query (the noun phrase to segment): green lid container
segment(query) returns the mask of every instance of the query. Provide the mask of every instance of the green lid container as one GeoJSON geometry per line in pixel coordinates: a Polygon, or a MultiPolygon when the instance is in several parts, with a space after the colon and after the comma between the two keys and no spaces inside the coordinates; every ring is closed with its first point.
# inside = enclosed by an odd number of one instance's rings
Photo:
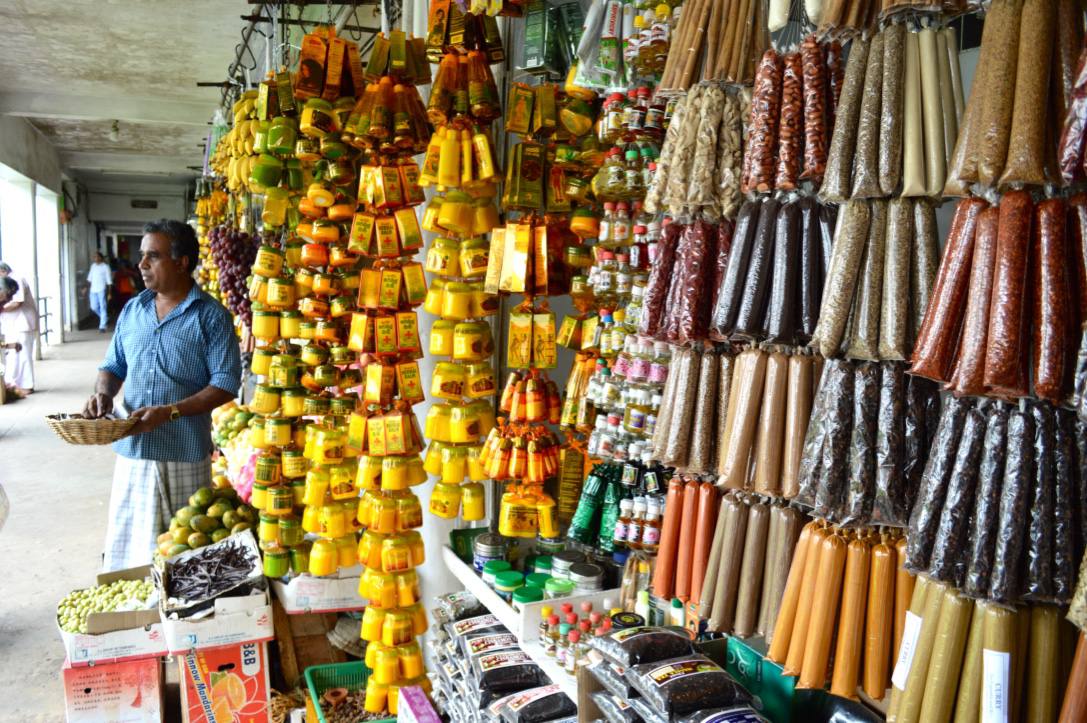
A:
{"type": "Polygon", "coordinates": [[[544,590],[548,581],[552,579],[550,576],[545,573],[536,572],[526,576],[525,581],[526,586],[538,588],[542,591],[544,590]]]}
{"type": "Polygon", "coordinates": [[[541,588],[527,585],[513,591],[512,596],[512,601],[515,607],[519,607],[529,603],[542,601],[544,592],[541,588]]]}
{"type": "Polygon", "coordinates": [[[497,575],[511,570],[511,564],[503,560],[492,560],[485,563],[482,573],[483,580],[489,585],[493,587],[496,583],[496,579],[497,575]]]}
{"type": "Polygon", "coordinates": [[[575,585],[572,581],[555,578],[552,578],[545,583],[545,595],[547,599],[556,599],[571,596],[574,592],[575,585]]]}
{"type": "Polygon", "coordinates": [[[552,569],[552,560],[551,556],[537,556],[533,563],[533,571],[536,573],[541,573],[550,576],[552,569]]]}
{"type": "Polygon", "coordinates": [[[495,580],[495,591],[505,600],[510,601],[514,592],[522,587],[524,583],[524,577],[521,573],[514,571],[505,571],[497,574],[495,580]]]}

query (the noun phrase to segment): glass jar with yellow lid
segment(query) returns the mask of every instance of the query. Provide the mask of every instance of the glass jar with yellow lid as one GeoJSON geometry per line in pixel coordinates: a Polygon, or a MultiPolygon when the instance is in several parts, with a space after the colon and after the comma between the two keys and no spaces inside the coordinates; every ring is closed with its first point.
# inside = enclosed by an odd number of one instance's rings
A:
{"type": "Polygon", "coordinates": [[[327,397],[323,397],[318,395],[311,394],[306,397],[304,405],[304,416],[322,416],[328,414],[330,406],[330,401],[327,397]]]}
{"type": "Polygon", "coordinates": [[[281,391],[281,405],[280,412],[284,417],[295,418],[302,416],[304,409],[304,402],[306,394],[305,390],[300,387],[294,387],[281,391]]]}
{"type": "Polygon", "coordinates": [[[321,506],[319,514],[319,520],[321,528],[320,535],[327,537],[335,538],[344,536],[348,529],[348,524],[344,517],[342,508],[339,504],[328,503],[321,506]]]}
{"type": "Polygon", "coordinates": [[[267,278],[271,278],[280,276],[283,268],[285,257],[283,252],[273,246],[265,244],[260,246],[257,253],[252,266],[252,273],[258,276],[267,278]]]}
{"type": "Polygon", "coordinates": [[[438,237],[432,242],[425,259],[425,270],[440,276],[459,276],[459,267],[460,245],[457,241],[442,237],[438,237]]]}
{"type": "Polygon", "coordinates": [[[397,608],[398,600],[397,581],[395,575],[383,573],[378,570],[366,567],[360,579],[359,595],[369,600],[370,604],[385,609],[397,608]]]}
{"type": "Polygon", "coordinates": [[[323,296],[330,296],[336,293],[338,289],[337,283],[338,279],[333,273],[319,272],[314,275],[313,292],[323,296]]]}
{"type": "Polygon", "coordinates": [[[317,139],[323,138],[332,133],[338,132],[340,128],[332,104],[325,100],[318,98],[309,98],[303,108],[299,123],[299,131],[307,137],[317,139]]]}
{"type": "Polygon", "coordinates": [[[345,431],[340,429],[318,428],[314,438],[314,454],[313,461],[319,464],[334,464],[343,460],[346,435],[345,431]]]}
{"type": "Polygon", "coordinates": [[[279,543],[279,530],[278,517],[267,512],[263,512],[259,515],[258,530],[258,540],[263,543],[279,543]]]}
{"type": "Polygon", "coordinates": [[[309,568],[310,575],[321,576],[327,576],[335,573],[338,568],[338,552],[335,544],[332,540],[323,538],[314,541],[310,551],[309,568]]]}
{"type": "Polygon", "coordinates": [[[309,572],[309,562],[312,543],[304,540],[297,545],[290,548],[290,561],[291,572],[297,575],[309,572]]]}
{"type": "Polygon", "coordinates": [[[316,297],[304,297],[298,301],[299,311],[306,317],[313,319],[321,319],[327,317],[329,313],[329,306],[328,302],[316,297]]]}
{"type": "Polygon", "coordinates": [[[354,487],[355,470],[348,464],[341,463],[329,465],[329,492],[334,500],[338,500],[351,499],[356,497],[357,493],[354,487]]]}
{"type": "Polygon", "coordinates": [[[375,569],[381,569],[382,559],[382,547],[385,537],[376,533],[371,530],[366,530],[361,534],[357,547],[357,560],[365,567],[375,569]]]}
{"type": "Polygon", "coordinates": [[[265,376],[268,374],[272,359],[276,354],[274,350],[268,349],[255,349],[252,354],[250,370],[254,375],[265,376]]]}
{"type": "Polygon", "coordinates": [[[333,344],[340,343],[340,326],[336,322],[322,319],[318,319],[315,332],[315,340],[333,344]]]}
{"type": "Polygon", "coordinates": [[[404,530],[418,528],[423,525],[423,517],[421,505],[417,496],[410,492],[406,492],[401,496],[397,497],[396,504],[397,504],[398,528],[404,530]]]}
{"type": "Polygon", "coordinates": [[[472,317],[472,288],[469,284],[462,282],[446,282],[442,299],[442,304],[439,314],[443,318],[461,321],[472,317]]]}
{"type": "Polygon", "coordinates": [[[468,372],[464,366],[449,362],[441,362],[436,365],[432,375],[431,392],[432,396],[446,399],[459,401],[463,396],[468,372]]]}
{"type": "Polygon", "coordinates": [[[441,481],[447,484],[458,484],[466,477],[467,461],[467,451],[464,447],[452,446],[446,446],[442,452],[442,464],[441,481]]]}
{"type": "Polygon", "coordinates": [[[484,322],[475,322],[468,321],[456,323],[454,331],[453,348],[453,359],[461,361],[474,361],[486,359],[494,352],[494,346],[490,326],[484,322]]]}
{"type": "Polygon", "coordinates": [[[334,387],[340,382],[340,372],[339,368],[331,364],[322,364],[313,368],[313,375],[317,384],[323,387],[334,387]]]}
{"type": "Polygon", "coordinates": [[[447,284],[445,280],[439,277],[431,280],[425,297],[423,306],[424,310],[433,315],[441,316],[444,302],[445,289],[447,284]]]}
{"type": "Polygon", "coordinates": [[[382,458],[366,455],[360,455],[358,459],[355,487],[360,490],[375,490],[380,489],[380,485],[382,472],[382,458]]]}
{"type": "Polygon", "coordinates": [[[264,341],[272,341],[277,340],[280,336],[280,319],[278,311],[253,311],[252,320],[252,333],[255,338],[264,341]]]}
{"type": "MultiPolygon", "coordinates": [[[[283,477],[289,479],[295,479],[305,477],[308,467],[308,462],[303,455],[301,450],[295,449],[284,449],[281,455],[281,464],[283,477]]],[[[303,504],[303,500],[300,496],[296,501],[296,504],[303,504]]]]}
{"type": "Polygon", "coordinates": [[[265,441],[269,446],[278,447],[285,447],[291,445],[293,441],[293,435],[292,422],[291,418],[274,417],[265,419],[265,441]]]}
{"type": "Polygon", "coordinates": [[[424,436],[433,441],[446,442],[450,442],[450,432],[451,406],[444,404],[435,404],[428,410],[424,424],[424,436]]]}
{"type": "Polygon", "coordinates": [[[452,356],[453,352],[454,336],[454,330],[457,324],[456,322],[442,319],[434,320],[431,330],[429,341],[429,354],[436,356],[452,356]]]}
{"type": "Polygon", "coordinates": [[[267,384],[258,384],[255,388],[254,395],[250,403],[250,410],[258,414],[265,415],[269,415],[275,412],[279,409],[280,401],[280,394],[279,390],[267,384]]]}
{"type": "Polygon", "coordinates": [[[427,474],[434,475],[441,475],[441,467],[442,451],[447,443],[435,440],[432,440],[428,445],[424,457],[424,469],[427,474]]]}
{"type": "Polygon", "coordinates": [[[413,641],[397,646],[397,652],[399,660],[399,669],[401,680],[408,680],[419,677],[424,675],[425,670],[422,652],[418,642],[413,641]]]}
{"type": "MultiPolygon", "coordinates": [[[[358,400],[356,396],[348,395],[341,395],[330,399],[330,413],[337,416],[347,416],[356,410],[358,400]]],[[[357,372],[357,370],[348,369],[341,372],[341,385],[346,386],[342,381],[349,376],[349,372],[357,372]]]]}
{"type": "Polygon", "coordinates": [[[330,474],[326,468],[319,466],[313,466],[306,473],[305,478],[304,505],[311,507],[319,506],[323,504],[330,485],[330,474]]]}
{"type": "Polygon", "coordinates": [[[270,487],[279,483],[282,478],[282,474],[280,456],[278,452],[266,451],[259,455],[256,460],[254,474],[254,479],[270,487]]]}
{"type": "Polygon", "coordinates": [[[340,318],[349,314],[353,311],[355,306],[354,299],[347,295],[338,295],[333,298],[330,305],[331,314],[333,318],[340,318]]]}
{"type": "Polygon", "coordinates": [[[322,267],[328,265],[329,257],[328,247],[321,243],[313,242],[304,245],[301,252],[301,263],[306,266],[311,267],[322,267]]]}
{"type": "Polygon", "coordinates": [[[301,329],[302,317],[301,313],[296,310],[283,310],[280,315],[280,333],[283,338],[292,339],[296,339],[301,338],[301,329]]]}
{"type": "Polygon", "coordinates": [[[379,560],[381,568],[386,572],[397,572],[413,568],[413,561],[412,548],[404,534],[394,534],[383,539],[379,549],[379,560]]]}
{"type": "MultiPolygon", "coordinates": [[[[270,446],[265,442],[264,433],[264,419],[259,415],[252,418],[248,424],[249,428],[249,436],[250,444],[253,448],[259,450],[266,449],[270,446]]],[[[249,408],[252,410],[252,403],[249,408]]]]}
{"type": "Polygon", "coordinates": [[[436,482],[429,501],[429,511],[436,516],[445,519],[453,519],[457,517],[460,509],[462,490],[459,484],[451,484],[443,482],[436,482]]]}
{"type": "Polygon", "coordinates": [[[450,428],[450,442],[454,444],[474,443],[479,441],[481,434],[481,426],[478,409],[471,405],[453,404],[451,409],[450,428]]]}
{"type": "Polygon", "coordinates": [[[283,517],[291,514],[294,502],[292,489],[288,486],[282,485],[278,485],[267,488],[267,504],[265,508],[267,513],[277,517],[283,517]]]}
{"type": "Polygon", "coordinates": [[[472,277],[485,276],[487,267],[489,252],[489,242],[485,239],[471,239],[460,242],[459,259],[459,275],[463,277],[472,277]]]}
{"type": "Polygon", "coordinates": [[[382,630],[382,643],[387,646],[394,646],[409,642],[414,639],[414,630],[411,617],[407,612],[397,609],[390,610],[383,621],[382,630]]]}

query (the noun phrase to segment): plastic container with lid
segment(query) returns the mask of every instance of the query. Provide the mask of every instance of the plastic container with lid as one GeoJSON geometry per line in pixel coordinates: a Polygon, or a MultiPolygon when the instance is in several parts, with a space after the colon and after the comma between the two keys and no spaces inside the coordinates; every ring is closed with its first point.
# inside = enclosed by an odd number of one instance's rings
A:
{"type": "Polygon", "coordinates": [[[569,580],[575,584],[575,594],[587,594],[603,590],[604,570],[598,565],[586,562],[573,564],[569,570],[569,580]]]}
{"type": "Polygon", "coordinates": [[[301,527],[300,520],[296,517],[290,516],[280,517],[278,524],[279,528],[279,543],[285,547],[292,547],[301,543],[304,537],[304,532],[301,527]]]}
{"type": "Polygon", "coordinates": [[[500,535],[488,532],[477,536],[473,543],[473,566],[477,573],[482,573],[486,564],[492,561],[505,561],[509,551],[508,541],[500,535]]]}
{"type": "Polygon", "coordinates": [[[267,548],[263,552],[263,569],[265,577],[274,578],[280,578],[286,576],[290,570],[290,559],[288,551],[281,547],[275,546],[267,548]]]}
{"type": "Polygon", "coordinates": [[[334,541],[329,539],[317,539],[311,547],[309,573],[316,576],[326,576],[335,573],[338,568],[338,554],[334,541]]]}
{"type": "Polygon", "coordinates": [[[514,591],[524,586],[524,579],[523,574],[515,571],[509,570],[495,574],[494,589],[506,602],[511,602],[514,591]]]}
{"type": "Polygon", "coordinates": [[[547,574],[539,572],[533,572],[525,576],[525,586],[538,588],[542,590],[546,588],[546,583],[552,578],[547,574]]]}
{"type": "Polygon", "coordinates": [[[540,587],[525,585],[513,591],[511,600],[514,608],[520,610],[526,605],[534,602],[538,602],[542,600],[544,596],[544,590],[540,587]]]}
{"type": "Polygon", "coordinates": [[[550,555],[538,555],[533,562],[533,572],[543,574],[552,577],[553,559],[550,555]]]}
{"type": "Polygon", "coordinates": [[[552,555],[552,577],[560,579],[569,579],[571,567],[575,564],[585,562],[585,554],[575,550],[565,550],[552,555]]]}
{"type": "Polygon", "coordinates": [[[546,599],[555,599],[568,597],[574,594],[575,586],[573,582],[565,579],[551,578],[545,585],[544,591],[546,599]]]}
{"type": "Polygon", "coordinates": [[[496,586],[497,575],[511,570],[511,564],[503,560],[490,560],[483,565],[482,572],[482,578],[485,583],[492,587],[496,586]]]}

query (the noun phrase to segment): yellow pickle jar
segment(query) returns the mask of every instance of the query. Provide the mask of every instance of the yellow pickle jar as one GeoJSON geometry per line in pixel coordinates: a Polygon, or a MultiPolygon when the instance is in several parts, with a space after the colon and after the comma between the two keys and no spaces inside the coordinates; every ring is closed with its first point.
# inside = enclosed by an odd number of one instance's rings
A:
{"type": "Polygon", "coordinates": [[[297,339],[301,338],[301,334],[302,316],[300,312],[293,310],[281,311],[280,320],[280,333],[284,338],[291,339],[297,339]]]}
{"type": "Polygon", "coordinates": [[[290,515],[293,509],[294,501],[294,495],[291,487],[283,485],[278,485],[273,487],[269,487],[267,491],[267,503],[266,510],[268,514],[278,517],[290,515]]]}
{"type": "Polygon", "coordinates": [[[380,490],[383,464],[382,458],[365,455],[359,455],[355,486],[360,490],[380,490]]]}
{"type": "Polygon", "coordinates": [[[251,493],[250,504],[253,507],[258,510],[263,510],[267,503],[267,485],[260,482],[254,482],[251,493]]]}
{"type": "Polygon", "coordinates": [[[335,573],[338,568],[338,553],[334,540],[324,539],[319,539],[314,541],[310,552],[309,571],[311,575],[320,576],[326,576],[335,573]]]}
{"type": "Polygon", "coordinates": [[[252,322],[252,333],[255,338],[265,341],[272,341],[277,340],[280,336],[280,317],[278,311],[254,311],[252,322]]]}
{"type": "Polygon", "coordinates": [[[302,416],[304,409],[304,405],[306,394],[305,390],[300,387],[289,388],[282,390],[280,397],[281,406],[280,411],[284,417],[296,418],[302,416]]]}
{"type": "MultiPolygon", "coordinates": [[[[292,425],[291,418],[269,418],[265,420],[265,440],[268,445],[278,447],[287,447],[293,442],[292,425]]],[[[260,461],[258,458],[258,465],[260,461]]]]}
{"type": "Polygon", "coordinates": [[[447,446],[442,452],[442,466],[441,479],[443,483],[452,484],[458,484],[463,480],[466,475],[467,466],[467,450],[462,447],[447,446]]]}
{"type": "Polygon", "coordinates": [[[447,362],[441,362],[436,365],[432,376],[431,395],[435,397],[458,401],[464,396],[465,385],[467,378],[467,369],[459,364],[447,362]]]}
{"type": "Polygon", "coordinates": [[[454,347],[454,330],[457,325],[456,322],[438,319],[434,321],[431,329],[429,341],[429,354],[436,356],[452,356],[454,347]]]}
{"type": "Polygon", "coordinates": [[[444,305],[445,290],[447,285],[446,280],[439,278],[435,278],[431,282],[426,294],[423,307],[425,311],[435,316],[441,316],[444,305]]]}
{"type": "Polygon", "coordinates": [[[279,543],[279,525],[278,516],[265,512],[260,514],[258,525],[258,540],[263,543],[279,543]]]}
{"type": "Polygon", "coordinates": [[[292,306],[295,302],[295,287],[292,280],[280,277],[275,277],[268,280],[267,297],[267,304],[272,307],[282,309],[292,306]]]}
{"type": "Polygon", "coordinates": [[[320,534],[326,537],[336,538],[344,536],[348,530],[347,522],[344,518],[341,507],[337,504],[326,504],[321,506],[319,515],[320,529],[320,534]]]}
{"type": "Polygon", "coordinates": [[[267,278],[277,277],[281,274],[284,263],[284,253],[270,245],[261,245],[258,250],[252,268],[253,274],[267,278]]]}
{"type": "Polygon", "coordinates": [[[443,519],[453,519],[457,517],[460,507],[462,492],[460,485],[437,482],[432,492],[429,503],[429,512],[443,519]]]}
{"type": "Polygon", "coordinates": [[[313,467],[306,472],[305,485],[304,504],[308,507],[316,507],[323,504],[325,496],[329,489],[330,479],[329,473],[326,469],[319,467],[313,467]]]}
{"type": "Polygon", "coordinates": [[[256,385],[254,395],[250,403],[250,410],[258,414],[267,415],[274,413],[279,409],[280,401],[280,395],[279,390],[270,385],[262,384],[256,385]]]}
{"type": "Polygon", "coordinates": [[[462,516],[467,521],[478,521],[484,519],[486,508],[486,496],[484,486],[478,482],[472,482],[462,485],[462,516]]]}
{"type": "Polygon", "coordinates": [[[269,349],[255,349],[252,355],[250,370],[253,374],[261,376],[266,376],[269,372],[272,359],[276,355],[274,351],[269,349]]]}
{"type": "Polygon", "coordinates": [[[281,481],[281,468],[280,457],[278,453],[265,452],[258,456],[255,466],[254,480],[269,486],[277,484],[281,481]]]}
{"type": "Polygon", "coordinates": [[[423,522],[423,515],[421,505],[417,496],[409,492],[397,499],[398,528],[403,529],[414,529],[422,526],[423,522]]]}
{"type": "Polygon", "coordinates": [[[468,361],[476,361],[485,359],[490,356],[494,349],[490,326],[483,322],[462,322],[455,325],[453,345],[453,360],[468,361]]]}
{"type": "Polygon", "coordinates": [[[424,424],[424,436],[432,441],[443,442],[450,442],[451,406],[446,404],[435,404],[428,411],[424,424]]]}
{"type": "Polygon", "coordinates": [[[334,500],[342,500],[354,498],[356,495],[356,491],[354,487],[354,475],[351,466],[346,464],[336,464],[329,467],[329,492],[334,500]]]}

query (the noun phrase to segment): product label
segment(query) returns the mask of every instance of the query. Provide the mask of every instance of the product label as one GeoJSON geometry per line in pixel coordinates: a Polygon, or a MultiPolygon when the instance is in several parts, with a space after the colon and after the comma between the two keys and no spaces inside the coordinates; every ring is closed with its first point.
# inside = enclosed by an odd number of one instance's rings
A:
{"type": "Polygon", "coordinates": [[[616,642],[623,642],[640,636],[657,632],[654,628],[641,626],[621,630],[611,633],[609,637],[616,642]]]}
{"type": "Polygon", "coordinates": [[[631,706],[623,700],[613,695],[609,696],[613,703],[619,710],[624,711],[630,709],[631,706]]]}
{"type": "Polygon", "coordinates": [[[646,526],[645,525],[642,540],[644,545],[658,545],[660,541],[660,530],[658,527],[646,526]]]}
{"type": "Polygon", "coordinates": [[[489,655],[479,658],[479,668],[481,673],[506,667],[510,667],[529,663],[532,661],[527,654],[519,650],[514,651],[502,652],[489,655]]]}
{"type": "Polygon", "coordinates": [[[454,637],[461,637],[467,633],[487,627],[500,625],[500,621],[493,615],[488,614],[467,619],[453,623],[451,627],[454,637]]]}
{"type": "Polygon", "coordinates": [[[475,656],[498,650],[502,650],[517,647],[517,640],[515,636],[507,633],[502,634],[484,635],[467,641],[466,645],[470,656],[475,656]]]}
{"type": "Polygon", "coordinates": [[[904,690],[914,654],[922,622],[922,618],[910,611],[906,611],[901,645],[892,677],[893,686],[900,690],[904,690]]]}
{"type": "Polygon", "coordinates": [[[647,676],[658,688],[675,679],[701,674],[722,671],[720,667],[711,661],[707,660],[687,660],[676,663],[661,666],[650,671],[647,676]]]}
{"type": "Polygon", "coordinates": [[[512,712],[516,712],[533,702],[540,699],[560,692],[559,685],[553,684],[522,692],[508,698],[507,709],[512,712]]]}
{"type": "Polygon", "coordinates": [[[660,482],[658,472],[651,470],[645,472],[644,479],[647,493],[652,494],[660,490],[660,482]]]}
{"type": "Polygon", "coordinates": [[[1011,692],[1010,681],[1010,654],[1006,652],[983,649],[983,672],[981,710],[981,723],[1008,723],[1010,712],[1009,696],[1011,692]]]}
{"type": "Polygon", "coordinates": [[[613,541],[625,541],[627,538],[627,524],[621,521],[616,521],[613,537],[613,541]]]}

